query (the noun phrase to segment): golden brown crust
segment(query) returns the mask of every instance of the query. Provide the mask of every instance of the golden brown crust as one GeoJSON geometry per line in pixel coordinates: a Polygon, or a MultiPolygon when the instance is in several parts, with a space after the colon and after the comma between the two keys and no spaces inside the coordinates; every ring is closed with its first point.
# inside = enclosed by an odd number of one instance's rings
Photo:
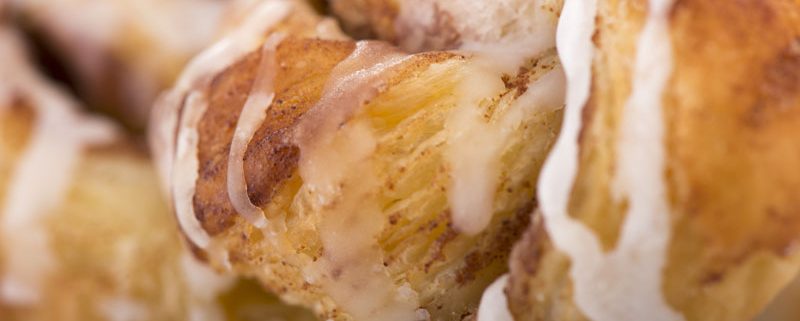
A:
{"type": "MultiPolygon", "coordinates": [[[[299,150],[293,139],[295,129],[303,115],[318,101],[331,70],[355,48],[354,42],[289,37],[281,42],[276,51],[277,72],[274,85],[276,95],[267,111],[267,116],[254,135],[245,153],[244,172],[250,199],[256,206],[263,207],[270,203],[273,197],[286,181],[296,174],[299,150]]],[[[199,149],[200,170],[194,202],[198,219],[210,235],[215,235],[232,225],[238,216],[227,195],[227,166],[229,149],[236,123],[257,74],[261,56],[261,52],[253,52],[214,78],[209,88],[209,106],[199,125],[200,138],[199,149]]],[[[452,53],[434,52],[417,55],[396,72],[389,83],[396,82],[435,63],[455,57],[452,53]]]]}
{"type": "MultiPolygon", "coordinates": [[[[245,173],[250,199],[258,206],[264,206],[296,171],[299,151],[292,141],[293,130],[300,119],[318,100],[331,69],[355,48],[353,42],[330,41],[296,38],[287,38],[277,47],[276,60],[279,67],[275,79],[275,97],[267,112],[265,121],[253,137],[245,155],[245,173]]],[[[231,205],[227,192],[227,157],[234,130],[242,108],[248,96],[257,73],[262,54],[258,51],[249,55],[216,77],[210,87],[208,108],[199,125],[200,136],[199,151],[200,168],[195,205],[198,218],[209,233],[214,235],[231,226],[238,215],[231,205]]]]}
{"type": "Polygon", "coordinates": [[[730,2],[682,0],[677,2],[672,13],[674,48],[677,63],[672,88],[667,97],[670,108],[665,108],[668,132],[670,194],[676,215],[673,233],[677,236],[670,250],[670,260],[665,272],[665,291],[668,301],[694,320],[714,316],[726,319],[753,317],[793,274],[779,267],[781,261],[796,261],[797,252],[794,245],[800,234],[800,203],[795,192],[800,186],[800,151],[797,147],[796,133],[800,116],[800,2],[787,0],[730,2]],[[712,300],[735,289],[738,282],[740,290],[736,299],[722,307],[714,305],[712,300]],[[739,279],[744,273],[760,281],[747,281],[739,279]],[[688,292],[697,287],[704,289],[702,293],[688,292]],[[760,260],[777,262],[754,265],[760,260]]]}
{"type": "Polygon", "coordinates": [[[735,5],[725,2],[679,1],[673,12],[675,48],[677,63],[671,102],[676,107],[666,110],[670,133],[668,144],[670,148],[673,202],[679,212],[691,217],[694,227],[707,233],[712,251],[729,252],[729,259],[745,255],[751,250],[766,249],[782,255],[800,230],[800,215],[796,212],[800,204],[792,191],[800,185],[800,154],[792,133],[800,118],[800,6],[789,1],[744,1],[735,5]],[[725,219],[725,213],[737,213],[737,220],[725,219]]]}

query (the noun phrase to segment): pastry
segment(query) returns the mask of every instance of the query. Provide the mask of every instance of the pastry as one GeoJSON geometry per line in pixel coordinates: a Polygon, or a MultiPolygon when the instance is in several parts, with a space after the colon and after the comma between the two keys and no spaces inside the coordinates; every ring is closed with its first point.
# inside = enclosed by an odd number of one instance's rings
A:
{"type": "Polygon", "coordinates": [[[459,320],[474,313],[482,290],[505,270],[510,248],[526,225],[534,204],[534,182],[542,161],[557,133],[563,104],[563,75],[552,44],[494,56],[462,51],[430,51],[409,55],[385,42],[349,40],[300,1],[264,1],[239,28],[190,62],[174,88],[160,100],[153,114],[151,144],[183,232],[214,267],[257,278],[286,301],[311,307],[324,320],[459,320]]]}
{"type": "Polygon", "coordinates": [[[188,59],[212,42],[224,27],[226,16],[234,15],[234,4],[242,1],[189,0],[8,0],[16,17],[26,29],[43,43],[43,48],[50,52],[54,65],[60,65],[65,70],[67,79],[72,81],[81,97],[93,107],[113,116],[131,128],[141,131],[148,118],[148,112],[160,91],[170,86],[188,59]]]}
{"type": "Polygon", "coordinates": [[[394,43],[405,50],[412,52],[452,49],[467,49],[471,51],[491,51],[495,54],[502,51],[528,51],[537,46],[550,43],[554,34],[555,21],[562,5],[563,0],[505,0],[483,1],[421,0],[330,0],[330,10],[338,16],[349,33],[365,37],[373,37],[394,43]]]}
{"type": "Polygon", "coordinates": [[[505,292],[491,300],[509,308],[515,320],[751,320],[797,273],[800,257],[796,247],[800,229],[799,200],[795,194],[800,184],[800,156],[795,131],[800,120],[800,4],[796,1],[710,1],[706,0],[594,1],[566,0],[561,16],[557,35],[559,55],[567,75],[567,105],[560,137],[545,165],[538,183],[539,208],[527,233],[514,252],[505,292]]]}

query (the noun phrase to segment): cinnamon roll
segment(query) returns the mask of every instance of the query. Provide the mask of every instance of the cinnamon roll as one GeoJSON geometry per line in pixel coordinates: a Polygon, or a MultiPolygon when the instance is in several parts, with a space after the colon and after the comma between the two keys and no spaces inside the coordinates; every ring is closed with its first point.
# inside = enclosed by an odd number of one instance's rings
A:
{"type": "Polygon", "coordinates": [[[151,144],[183,232],[213,266],[260,279],[266,287],[280,294],[285,301],[309,306],[324,320],[458,320],[473,314],[484,288],[506,270],[509,250],[525,227],[534,204],[534,187],[539,168],[560,127],[564,77],[552,41],[554,36],[546,33],[538,46],[491,55],[466,49],[408,54],[382,41],[352,41],[321,19],[302,1],[264,1],[228,36],[196,57],[182,74],[175,87],[161,98],[152,117],[151,144]]]}
{"type": "Polygon", "coordinates": [[[566,0],[558,27],[558,51],[567,76],[566,110],[560,137],[542,171],[538,184],[540,210],[534,216],[534,222],[512,256],[510,277],[486,300],[507,306],[515,320],[751,320],[797,273],[800,257],[796,244],[800,235],[800,201],[795,192],[800,186],[800,152],[796,136],[800,113],[800,4],[795,1],[762,1],[654,0],[644,1],[566,0]]]}

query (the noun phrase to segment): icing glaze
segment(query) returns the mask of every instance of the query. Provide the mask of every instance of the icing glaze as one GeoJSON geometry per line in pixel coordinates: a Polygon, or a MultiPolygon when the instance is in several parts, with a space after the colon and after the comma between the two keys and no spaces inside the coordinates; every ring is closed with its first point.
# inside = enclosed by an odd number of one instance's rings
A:
{"type": "MultiPolygon", "coordinates": [[[[472,5],[492,7],[481,9],[493,17],[513,8],[530,13],[531,26],[526,28],[529,32],[503,36],[490,36],[481,32],[463,40],[458,50],[472,57],[470,63],[465,69],[466,74],[456,90],[458,99],[457,104],[447,121],[448,145],[445,156],[451,168],[451,184],[448,190],[448,199],[454,226],[461,232],[472,235],[479,233],[487,227],[492,218],[495,193],[498,187],[500,176],[500,160],[511,130],[518,128],[532,106],[559,108],[564,104],[558,98],[564,91],[547,83],[545,91],[536,89],[526,96],[519,98],[505,115],[501,115],[499,120],[488,119],[484,114],[486,105],[495,103],[506,90],[502,76],[516,76],[519,70],[528,60],[536,58],[555,46],[555,17],[538,2],[511,5],[501,1],[493,4],[481,2],[472,5]],[[552,90],[552,94],[547,94],[546,90],[552,90]]],[[[559,69],[550,73],[557,76],[561,73],[559,69]]],[[[545,76],[549,81],[552,77],[545,76]]]]}
{"type": "MultiPolygon", "coordinates": [[[[170,142],[175,131],[175,122],[180,117],[168,117],[164,119],[154,119],[158,131],[155,146],[166,147],[168,151],[163,155],[167,158],[174,158],[174,162],[164,161],[162,167],[171,165],[172,169],[162,169],[172,183],[171,193],[174,200],[176,215],[183,231],[194,244],[202,248],[207,248],[210,242],[210,238],[195,216],[193,200],[199,167],[198,160],[198,136],[197,127],[208,106],[207,98],[203,92],[204,86],[196,86],[200,82],[208,82],[212,76],[220,72],[248,53],[258,48],[266,32],[289,15],[293,6],[291,1],[274,0],[260,3],[238,28],[193,59],[186,68],[177,83],[176,87],[163,98],[156,109],[178,109],[185,104],[177,129],[177,138],[174,144],[170,142]]],[[[171,111],[156,111],[155,115],[170,115],[171,111]]]]}
{"type": "MultiPolygon", "coordinates": [[[[513,105],[494,128],[498,131],[490,131],[486,134],[493,135],[493,142],[507,142],[510,136],[528,115],[539,112],[551,112],[563,107],[564,103],[566,80],[562,68],[558,66],[544,75],[528,84],[528,90],[514,101],[513,105]]],[[[478,321],[485,320],[513,320],[508,310],[506,296],[503,292],[509,276],[505,275],[497,279],[484,293],[479,308],[478,321]]],[[[494,143],[501,146],[501,143],[494,143]]],[[[501,155],[497,153],[497,158],[501,155]]]]}
{"type": "Polygon", "coordinates": [[[512,134],[532,115],[536,113],[557,110],[563,106],[564,85],[565,81],[562,69],[557,67],[528,84],[528,90],[515,100],[507,111],[496,120],[488,121],[484,119],[480,108],[469,103],[475,101],[480,101],[480,97],[495,97],[505,88],[499,76],[493,72],[469,74],[459,90],[460,95],[459,106],[448,120],[449,145],[445,155],[452,167],[452,182],[448,197],[451,207],[454,226],[460,231],[469,234],[477,234],[487,227],[494,212],[493,206],[495,193],[499,183],[501,166],[500,159],[512,134]]]}
{"type": "Polygon", "coordinates": [[[247,219],[250,223],[259,228],[263,228],[268,224],[261,209],[252,204],[247,193],[247,187],[244,174],[244,156],[246,148],[256,131],[265,119],[267,111],[275,96],[273,84],[277,66],[275,60],[275,49],[282,39],[283,35],[273,34],[262,47],[262,56],[258,72],[250,93],[244,105],[237,123],[231,143],[228,162],[227,185],[228,194],[233,206],[238,213],[247,219]]]}
{"type": "Polygon", "coordinates": [[[514,321],[514,318],[508,308],[508,304],[506,295],[504,292],[509,277],[507,273],[493,282],[484,292],[480,303],[477,317],[477,321],[514,321]]]}
{"type": "Polygon", "coordinates": [[[662,91],[671,72],[671,53],[667,16],[672,1],[651,0],[648,18],[639,40],[633,80],[633,92],[625,106],[617,155],[619,173],[614,183],[621,193],[627,194],[629,205],[617,248],[605,255],[596,237],[586,226],[569,216],[567,211],[570,194],[577,170],[578,150],[577,137],[581,127],[581,112],[590,95],[592,58],[595,50],[591,38],[594,32],[597,2],[568,0],[565,4],[558,30],[558,48],[568,81],[566,114],[560,137],[542,172],[538,189],[540,204],[548,232],[556,247],[568,255],[572,262],[570,273],[575,291],[574,300],[588,318],[596,321],[629,320],[683,320],[682,316],[666,304],[661,290],[662,272],[670,231],[669,210],[664,189],[663,174],[664,168],[663,121],[661,117],[662,91]]]}
{"type": "Polygon", "coordinates": [[[303,117],[294,137],[301,151],[299,172],[304,182],[304,192],[316,196],[313,201],[322,218],[319,230],[324,250],[323,256],[306,271],[306,279],[318,282],[342,310],[357,320],[415,320],[427,314],[418,312],[417,293],[407,285],[398,286],[390,277],[383,264],[383,257],[376,245],[377,234],[381,231],[385,220],[372,195],[377,188],[377,181],[367,159],[373,153],[377,143],[370,124],[364,121],[349,121],[365,103],[377,95],[385,83],[389,70],[407,60],[408,56],[400,54],[389,46],[379,42],[358,42],[353,53],[335,67],[317,104],[303,117]]]}

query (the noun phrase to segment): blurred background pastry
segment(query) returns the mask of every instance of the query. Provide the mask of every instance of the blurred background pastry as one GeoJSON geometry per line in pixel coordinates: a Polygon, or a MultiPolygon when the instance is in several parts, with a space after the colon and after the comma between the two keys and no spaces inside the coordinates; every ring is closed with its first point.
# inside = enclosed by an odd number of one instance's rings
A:
{"type": "Polygon", "coordinates": [[[90,106],[113,116],[127,126],[141,131],[148,118],[148,112],[160,91],[170,86],[188,59],[214,41],[225,24],[226,16],[235,14],[233,4],[246,1],[200,0],[7,0],[16,19],[35,40],[44,51],[51,71],[73,84],[77,92],[90,106]]]}
{"type": "Polygon", "coordinates": [[[62,90],[39,75],[30,64],[18,33],[3,25],[0,29],[0,134],[0,318],[4,320],[257,320],[276,318],[283,320],[314,320],[312,315],[301,309],[286,306],[251,282],[217,274],[194,257],[183,245],[174,220],[160,194],[155,171],[146,155],[128,140],[119,128],[107,120],[80,112],[77,103],[62,90]]]}

